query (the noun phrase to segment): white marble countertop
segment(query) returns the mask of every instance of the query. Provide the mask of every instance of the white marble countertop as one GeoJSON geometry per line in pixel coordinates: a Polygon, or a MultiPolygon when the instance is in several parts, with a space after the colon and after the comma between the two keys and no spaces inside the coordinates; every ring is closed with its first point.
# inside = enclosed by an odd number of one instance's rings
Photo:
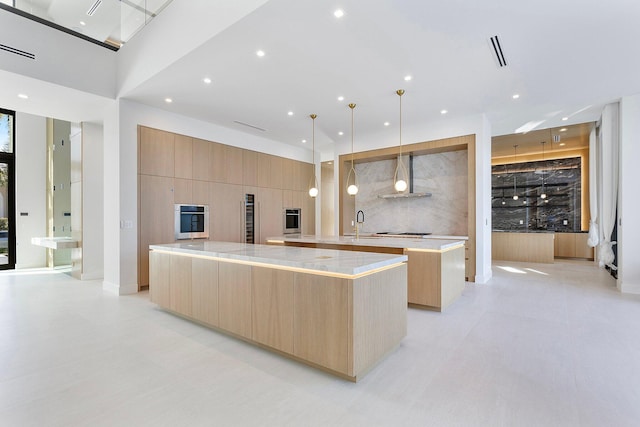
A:
{"type": "Polygon", "coordinates": [[[319,243],[345,245],[362,246],[385,247],[429,250],[436,251],[449,249],[456,246],[464,245],[464,239],[448,239],[437,237],[433,238],[429,237],[410,238],[408,237],[379,237],[368,235],[360,236],[357,240],[355,236],[328,236],[302,235],[287,235],[267,238],[267,240],[276,241],[307,243],[319,243]]]}
{"type": "Polygon", "coordinates": [[[359,275],[380,268],[407,261],[407,255],[400,255],[307,248],[211,241],[189,241],[178,243],[148,246],[152,250],[158,250],[248,262],[270,264],[275,266],[296,268],[321,272],[345,275],[359,275]]]}

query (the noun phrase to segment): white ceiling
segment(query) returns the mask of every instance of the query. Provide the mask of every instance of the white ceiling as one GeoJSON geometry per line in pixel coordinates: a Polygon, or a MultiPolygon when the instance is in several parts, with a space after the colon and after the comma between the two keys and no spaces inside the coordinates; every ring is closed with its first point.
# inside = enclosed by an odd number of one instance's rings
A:
{"type": "MultiPolygon", "coordinates": [[[[525,2],[509,0],[452,0],[441,2],[421,0],[331,1],[272,0],[140,84],[120,96],[163,109],[298,146],[302,139],[310,140],[311,126],[310,113],[316,113],[316,145],[350,141],[350,102],[355,102],[356,136],[360,140],[387,130],[391,142],[397,140],[398,100],[395,90],[403,87],[403,127],[423,126],[485,113],[491,123],[493,135],[511,134],[522,128],[545,129],[598,120],[603,105],[640,91],[640,57],[636,41],[640,39],[640,3],[636,0],[585,1],[575,2],[544,0],[525,2]],[[501,69],[494,58],[489,38],[496,35],[500,38],[508,66],[501,69]],[[263,128],[264,132],[233,123],[239,121],[263,128]],[[345,11],[340,20],[332,14],[337,7],[345,11]],[[261,48],[267,54],[261,59],[254,53],[261,48]],[[210,86],[203,83],[204,76],[212,79],[210,86]],[[164,102],[166,96],[174,100],[170,105],[164,102]],[[406,74],[414,78],[405,82],[406,74]]],[[[174,0],[162,14],[191,6],[187,0],[174,0]]],[[[182,31],[190,33],[187,21],[182,31]]]]}

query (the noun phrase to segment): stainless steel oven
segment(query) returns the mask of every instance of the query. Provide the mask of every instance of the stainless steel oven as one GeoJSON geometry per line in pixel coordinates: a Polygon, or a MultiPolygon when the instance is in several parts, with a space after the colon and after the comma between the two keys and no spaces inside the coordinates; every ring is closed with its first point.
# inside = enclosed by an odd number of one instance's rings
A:
{"type": "Polygon", "coordinates": [[[175,240],[186,239],[209,238],[209,209],[208,205],[175,204],[175,240]]]}
{"type": "Polygon", "coordinates": [[[285,208],[283,215],[283,234],[297,234],[301,233],[301,208],[285,208]]]}

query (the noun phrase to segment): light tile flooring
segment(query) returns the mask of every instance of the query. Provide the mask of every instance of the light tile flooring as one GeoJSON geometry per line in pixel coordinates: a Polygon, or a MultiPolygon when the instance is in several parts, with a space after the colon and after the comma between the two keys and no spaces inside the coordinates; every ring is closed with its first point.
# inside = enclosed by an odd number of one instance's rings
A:
{"type": "Polygon", "coordinates": [[[103,292],[100,282],[79,282],[60,272],[0,272],[0,426],[252,426],[640,426],[640,296],[620,295],[607,273],[585,262],[563,262],[552,265],[507,263],[494,263],[494,278],[486,285],[468,284],[461,299],[443,313],[408,309],[408,335],[397,349],[356,385],[191,323],[160,310],[148,301],[148,293],[119,297],[103,292]]]}

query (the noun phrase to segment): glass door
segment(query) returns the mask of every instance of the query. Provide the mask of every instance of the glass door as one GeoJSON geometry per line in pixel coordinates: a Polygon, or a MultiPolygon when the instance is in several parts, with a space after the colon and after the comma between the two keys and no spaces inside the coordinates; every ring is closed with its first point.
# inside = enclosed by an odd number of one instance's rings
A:
{"type": "Polygon", "coordinates": [[[12,187],[13,175],[13,162],[0,159],[0,269],[11,269],[15,268],[15,244],[14,211],[15,211],[12,187]]]}
{"type": "Polygon", "coordinates": [[[0,109],[0,269],[11,269],[15,268],[16,257],[15,228],[14,164],[14,155],[15,113],[12,111],[0,109]]]}

